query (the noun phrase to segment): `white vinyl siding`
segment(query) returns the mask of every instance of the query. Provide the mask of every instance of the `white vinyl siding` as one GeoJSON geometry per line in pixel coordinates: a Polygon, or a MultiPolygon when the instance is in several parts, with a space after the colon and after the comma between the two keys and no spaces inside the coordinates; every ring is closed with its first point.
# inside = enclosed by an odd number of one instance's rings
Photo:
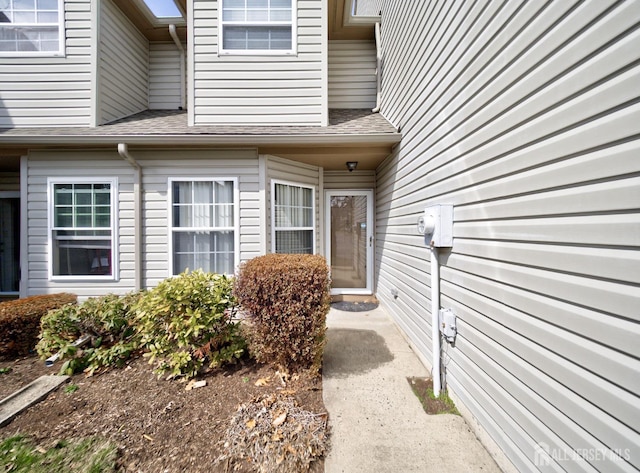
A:
{"type": "Polygon", "coordinates": [[[66,35],[64,57],[0,57],[0,128],[56,126],[86,126],[90,125],[92,89],[91,81],[92,73],[91,45],[93,32],[90,26],[91,18],[91,0],[64,0],[65,28],[66,35]]]}
{"type": "Polygon", "coordinates": [[[415,229],[416,218],[427,204],[446,203],[454,204],[454,246],[441,257],[441,306],[454,310],[459,328],[455,346],[446,348],[446,377],[448,388],[519,471],[548,471],[535,458],[547,449],[556,455],[550,466],[553,470],[625,472],[639,470],[640,316],[640,272],[640,160],[638,88],[639,81],[640,3],[604,1],[568,2],[416,2],[412,4],[384,1],[382,40],[384,59],[382,114],[402,129],[403,142],[377,170],[377,294],[425,360],[431,360],[429,251],[415,229]],[[593,453],[582,461],[567,460],[576,451],[593,453]]]}
{"type": "MultiPolygon", "coordinates": [[[[273,196],[272,189],[273,182],[282,182],[293,183],[314,189],[314,200],[315,212],[313,224],[316,228],[314,245],[317,252],[322,246],[321,237],[322,229],[325,227],[321,225],[321,204],[320,199],[322,175],[322,169],[314,166],[270,155],[265,157],[266,161],[266,177],[267,181],[266,186],[269,191],[267,197],[265,212],[270,216],[272,215],[273,196]]],[[[272,252],[275,244],[273,241],[273,222],[271,216],[268,220],[267,236],[268,240],[266,247],[272,252]]]]}
{"type": "MultiPolygon", "coordinates": [[[[134,174],[131,167],[114,151],[31,151],[27,163],[27,180],[28,232],[27,295],[60,292],[74,292],[82,298],[110,293],[124,293],[135,289],[135,264],[137,257],[134,252],[135,227],[134,216],[134,174]],[[47,179],[73,179],[94,176],[113,176],[118,182],[117,205],[118,281],[102,281],[98,284],[87,281],[49,281],[47,179]]],[[[143,288],[153,287],[170,275],[169,206],[169,178],[179,176],[207,177],[213,180],[230,176],[237,182],[237,220],[234,227],[238,229],[238,246],[237,257],[240,262],[248,260],[260,254],[260,232],[267,219],[260,209],[258,158],[255,150],[178,150],[135,151],[134,156],[143,169],[142,196],[143,288]]]]}
{"type": "Polygon", "coordinates": [[[151,42],[149,54],[149,109],[177,110],[182,105],[181,98],[180,53],[174,43],[166,42],[151,42]]]}
{"type": "Polygon", "coordinates": [[[20,191],[20,177],[19,173],[13,172],[0,172],[0,191],[20,191]]]}
{"type": "Polygon", "coordinates": [[[362,189],[366,190],[371,189],[375,189],[376,181],[376,175],[375,171],[356,171],[352,172],[344,171],[324,171],[323,178],[325,190],[356,189],[362,189]]]}
{"type": "Polygon", "coordinates": [[[329,108],[360,109],[373,109],[376,105],[376,54],[375,43],[371,41],[329,41],[329,51],[328,56],[329,64],[328,75],[329,97],[329,108]]]}
{"type": "Polygon", "coordinates": [[[322,28],[323,3],[319,0],[298,0],[297,5],[297,55],[218,55],[219,37],[218,1],[195,2],[193,6],[193,41],[190,45],[189,57],[194,90],[193,105],[189,108],[190,122],[196,125],[214,124],[229,125],[326,125],[328,111],[326,107],[326,85],[323,80],[326,73],[326,30],[322,28]]]}
{"type": "Polygon", "coordinates": [[[238,230],[237,245],[237,261],[242,262],[260,255],[260,227],[265,224],[266,218],[260,209],[258,158],[255,150],[202,150],[198,151],[177,149],[158,151],[137,151],[135,157],[143,167],[143,208],[144,222],[143,243],[144,259],[143,274],[143,287],[153,287],[165,278],[170,276],[171,271],[169,257],[171,250],[168,229],[170,225],[168,210],[170,193],[168,187],[169,179],[187,176],[211,179],[232,178],[237,179],[237,205],[238,219],[235,225],[238,230]]]}
{"type": "Polygon", "coordinates": [[[149,43],[146,39],[114,4],[111,0],[103,0],[100,21],[98,84],[99,107],[98,124],[106,123],[148,109],[149,59],[149,43]]]}
{"type": "Polygon", "coordinates": [[[130,165],[123,161],[115,151],[31,151],[27,161],[27,212],[28,218],[27,263],[23,271],[27,271],[27,280],[26,296],[48,293],[63,292],[72,292],[83,298],[111,293],[124,293],[134,288],[134,223],[133,176],[130,165]],[[81,182],[102,181],[106,175],[117,182],[117,193],[114,194],[112,203],[114,211],[114,257],[112,263],[117,278],[101,279],[98,284],[90,278],[53,280],[49,278],[50,267],[49,194],[48,181],[61,182],[81,182]]]}
{"type": "Polygon", "coordinates": [[[64,0],[41,0],[37,2],[25,2],[5,0],[0,8],[0,56],[9,56],[26,57],[35,55],[46,56],[58,56],[64,53],[64,0]]]}

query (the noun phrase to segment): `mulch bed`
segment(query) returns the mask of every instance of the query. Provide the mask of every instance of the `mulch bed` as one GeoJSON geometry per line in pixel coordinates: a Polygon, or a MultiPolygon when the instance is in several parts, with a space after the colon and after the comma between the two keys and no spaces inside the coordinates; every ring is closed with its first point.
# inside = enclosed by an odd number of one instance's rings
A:
{"type": "MultiPolygon", "coordinates": [[[[285,388],[272,367],[257,364],[247,360],[227,369],[212,370],[197,379],[207,381],[207,386],[186,391],[186,384],[158,378],[144,359],[131,360],[125,368],[112,370],[90,377],[75,374],[69,382],[78,386],[76,392],[66,393],[64,385],[43,401],[22,413],[6,426],[0,429],[0,438],[4,439],[17,433],[28,434],[45,448],[62,439],[87,437],[96,435],[111,439],[119,448],[118,470],[124,472],[224,472],[226,465],[213,463],[222,453],[225,433],[239,406],[258,397],[284,391],[296,400],[300,407],[315,413],[324,413],[321,377],[301,376],[288,382],[285,388]]],[[[0,375],[0,399],[5,397],[43,374],[54,374],[59,367],[48,368],[34,356],[11,361],[0,361],[0,368],[11,367],[11,372],[0,375]]],[[[312,464],[312,472],[322,472],[324,468],[322,460],[312,464]]],[[[243,464],[237,471],[253,471],[249,464],[243,464]]]]}

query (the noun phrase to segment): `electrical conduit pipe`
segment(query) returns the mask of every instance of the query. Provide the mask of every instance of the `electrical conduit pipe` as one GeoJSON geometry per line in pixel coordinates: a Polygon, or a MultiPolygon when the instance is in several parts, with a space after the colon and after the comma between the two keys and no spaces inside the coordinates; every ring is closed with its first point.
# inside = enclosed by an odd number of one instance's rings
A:
{"type": "Polygon", "coordinates": [[[440,299],[440,281],[439,270],[438,251],[437,247],[431,245],[431,293],[432,335],[432,368],[433,390],[435,397],[439,397],[441,388],[440,357],[440,338],[439,321],[440,299]]]}

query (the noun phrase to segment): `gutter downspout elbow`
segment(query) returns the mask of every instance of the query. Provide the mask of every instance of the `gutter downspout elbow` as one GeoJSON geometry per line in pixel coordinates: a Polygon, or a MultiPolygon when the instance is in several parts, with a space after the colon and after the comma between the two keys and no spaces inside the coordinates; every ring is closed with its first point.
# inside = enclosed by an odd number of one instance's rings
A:
{"type": "Polygon", "coordinates": [[[142,169],[139,163],[130,155],[127,143],[119,143],[117,148],[119,155],[133,167],[135,171],[134,176],[134,258],[135,266],[134,270],[135,290],[138,291],[142,289],[142,200],[141,191],[142,169]]]}
{"type": "Polygon", "coordinates": [[[180,100],[181,104],[180,106],[182,110],[186,110],[186,101],[185,94],[186,96],[185,69],[185,53],[184,48],[180,40],[177,35],[176,28],[175,24],[169,24],[169,33],[175,44],[180,54],[180,100]]]}
{"type": "Polygon", "coordinates": [[[441,388],[440,357],[440,336],[439,321],[440,299],[440,277],[439,272],[438,249],[432,245],[431,248],[431,287],[432,341],[432,376],[434,397],[439,397],[441,388]]]}
{"type": "Polygon", "coordinates": [[[380,23],[376,21],[375,28],[376,54],[376,106],[372,110],[373,113],[378,113],[380,110],[380,100],[381,78],[381,65],[382,59],[381,46],[381,42],[380,23]]]}

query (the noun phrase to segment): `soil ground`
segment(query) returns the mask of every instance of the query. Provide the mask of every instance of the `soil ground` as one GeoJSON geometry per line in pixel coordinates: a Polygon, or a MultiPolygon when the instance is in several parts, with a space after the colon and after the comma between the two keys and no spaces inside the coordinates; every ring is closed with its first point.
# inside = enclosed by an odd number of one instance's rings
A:
{"type": "MultiPolygon", "coordinates": [[[[225,431],[238,406],[259,396],[284,390],[296,399],[301,408],[317,413],[326,413],[322,399],[322,381],[320,375],[313,378],[303,375],[283,386],[272,367],[257,364],[248,360],[226,369],[212,370],[197,379],[208,381],[206,386],[186,391],[186,384],[158,378],[144,359],[134,359],[123,369],[115,369],[90,377],[75,374],[69,382],[79,388],[67,394],[64,385],[43,401],[20,414],[8,425],[0,429],[1,440],[20,432],[28,435],[45,448],[62,439],[102,436],[116,443],[119,451],[118,470],[124,472],[164,473],[183,472],[226,472],[225,465],[214,465],[215,459],[222,453],[225,431]],[[256,385],[257,380],[269,380],[266,385],[256,385]]],[[[0,400],[43,374],[55,374],[61,365],[46,369],[44,362],[33,356],[9,361],[0,361],[0,368],[10,367],[12,371],[0,375],[0,400]]],[[[322,472],[324,468],[322,460],[312,464],[312,472],[322,472]]],[[[253,471],[247,463],[235,471],[253,471]]]]}

